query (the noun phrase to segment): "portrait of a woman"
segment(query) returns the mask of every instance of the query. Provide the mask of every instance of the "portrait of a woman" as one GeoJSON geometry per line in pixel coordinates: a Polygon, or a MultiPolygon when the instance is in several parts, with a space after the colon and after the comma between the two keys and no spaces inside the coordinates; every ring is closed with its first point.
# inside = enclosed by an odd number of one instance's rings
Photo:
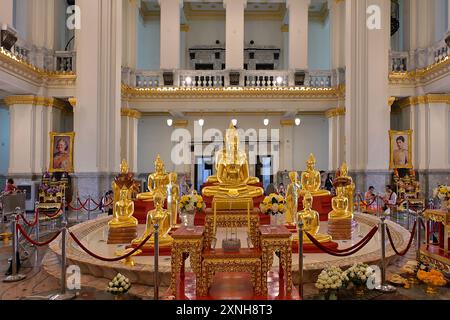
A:
{"type": "Polygon", "coordinates": [[[54,134],[51,136],[52,150],[52,159],[50,167],[51,171],[62,172],[73,172],[73,154],[72,149],[73,143],[73,139],[71,134],[54,134]]]}

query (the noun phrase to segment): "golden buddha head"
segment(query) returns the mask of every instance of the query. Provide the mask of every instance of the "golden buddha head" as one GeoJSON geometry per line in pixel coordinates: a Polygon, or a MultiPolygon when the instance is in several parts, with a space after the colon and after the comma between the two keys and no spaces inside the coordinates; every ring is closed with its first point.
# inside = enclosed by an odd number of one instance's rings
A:
{"type": "Polygon", "coordinates": [[[310,210],[312,207],[313,201],[313,197],[311,193],[309,192],[308,192],[304,195],[303,199],[302,203],[303,203],[304,210],[310,210]]]}
{"type": "Polygon", "coordinates": [[[120,173],[125,174],[123,173],[128,173],[129,169],[128,165],[125,159],[123,159],[120,166],[120,173]]]}
{"type": "Polygon", "coordinates": [[[177,181],[177,173],[173,172],[172,171],[169,175],[169,179],[172,184],[175,184],[177,181]]]}
{"type": "Polygon", "coordinates": [[[154,195],[154,200],[155,208],[158,209],[162,209],[164,204],[164,199],[165,201],[164,195],[158,190],[154,195]]]}
{"type": "Polygon", "coordinates": [[[155,171],[155,172],[162,173],[166,170],[165,169],[163,161],[161,159],[160,155],[158,154],[156,159],[154,163],[155,171]]]}
{"type": "Polygon", "coordinates": [[[316,160],[313,154],[311,153],[309,156],[309,157],[306,163],[307,165],[307,169],[310,170],[314,170],[315,165],[316,161],[316,160]]]}
{"type": "Polygon", "coordinates": [[[230,125],[225,134],[225,142],[226,148],[230,150],[231,151],[233,151],[237,149],[239,144],[239,137],[238,133],[236,129],[231,122],[230,125]]]}
{"type": "Polygon", "coordinates": [[[347,176],[348,176],[348,168],[346,162],[344,162],[341,167],[340,170],[340,176],[344,177],[347,176]]]}
{"type": "Polygon", "coordinates": [[[289,172],[289,177],[291,182],[294,183],[298,181],[298,173],[295,171],[291,171],[293,172],[289,172]]]}

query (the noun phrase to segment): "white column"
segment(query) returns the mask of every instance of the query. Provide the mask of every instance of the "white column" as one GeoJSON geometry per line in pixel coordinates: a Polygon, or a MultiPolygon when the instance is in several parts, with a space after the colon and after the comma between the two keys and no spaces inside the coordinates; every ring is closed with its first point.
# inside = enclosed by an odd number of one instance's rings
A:
{"type": "Polygon", "coordinates": [[[447,0],[447,12],[448,10],[447,15],[447,31],[450,31],[450,0],[447,0]]]}
{"type": "Polygon", "coordinates": [[[181,33],[180,36],[180,69],[187,69],[186,57],[187,55],[187,43],[186,39],[187,37],[187,33],[189,30],[189,25],[181,25],[180,28],[181,33]]]}
{"type": "MultiPolygon", "coordinates": [[[[390,0],[346,0],[346,34],[351,36],[346,38],[346,113],[345,117],[346,161],[350,170],[365,171],[378,171],[387,173],[389,165],[389,145],[390,113],[388,106],[389,93],[388,88],[388,62],[390,42],[390,0]],[[368,15],[366,14],[367,6],[375,5],[381,8],[381,28],[370,30],[367,26],[368,15]]],[[[380,180],[379,184],[385,183],[380,180]]]]}
{"type": "Polygon", "coordinates": [[[289,68],[289,26],[288,24],[284,24],[281,28],[283,38],[282,47],[282,52],[283,62],[282,67],[284,70],[288,70],[289,68]]]}
{"type": "Polygon", "coordinates": [[[122,50],[122,66],[132,69],[136,69],[136,63],[137,55],[136,51],[137,47],[137,5],[138,7],[137,0],[123,0],[123,27],[122,50]]]}
{"type": "Polygon", "coordinates": [[[125,159],[129,166],[131,172],[137,172],[137,155],[138,133],[138,122],[140,117],[140,113],[135,110],[129,109],[122,109],[121,115],[121,159],[125,159]]]}
{"type": "Polygon", "coordinates": [[[294,70],[304,70],[308,69],[308,19],[310,0],[286,0],[286,6],[289,11],[289,69],[294,70]]]}
{"type": "Polygon", "coordinates": [[[328,0],[328,5],[330,13],[330,22],[331,60],[331,65],[332,69],[335,69],[345,67],[345,1],[328,0]]]}
{"type": "Polygon", "coordinates": [[[14,8],[13,2],[15,2],[12,0],[0,0],[0,9],[1,7],[0,14],[0,28],[2,24],[6,24],[10,26],[11,27],[13,27],[14,12],[13,8],[14,8]]]}
{"type": "Polygon", "coordinates": [[[122,3],[118,1],[101,0],[97,1],[87,0],[77,0],[77,4],[81,10],[81,29],[76,31],[77,51],[77,80],[76,95],[77,101],[74,110],[74,129],[76,133],[75,142],[75,173],[113,173],[119,171],[120,161],[120,136],[121,132],[120,113],[121,105],[122,19],[122,3]]]}
{"type": "Polygon", "coordinates": [[[50,159],[49,155],[50,145],[49,132],[54,131],[55,124],[53,111],[56,107],[57,103],[55,99],[32,96],[10,96],[5,99],[5,103],[10,107],[10,160],[9,175],[26,175],[41,174],[44,170],[48,168],[50,159]]]}
{"type": "Polygon", "coordinates": [[[285,170],[290,171],[294,170],[293,161],[294,154],[293,153],[294,129],[294,120],[281,120],[282,130],[282,142],[283,150],[281,167],[279,171],[285,170]]]}
{"type": "Polygon", "coordinates": [[[226,70],[239,70],[243,69],[244,61],[244,9],[246,8],[247,0],[224,0],[223,4],[226,10],[226,70]]]}
{"type": "Polygon", "coordinates": [[[183,4],[183,0],[158,0],[161,9],[160,20],[160,32],[161,36],[160,51],[160,70],[168,70],[179,69],[180,63],[180,9],[183,4]]]}
{"type": "Polygon", "coordinates": [[[330,110],[325,113],[328,119],[329,129],[329,170],[333,171],[338,169],[345,160],[345,108],[336,108],[330,110]]]}

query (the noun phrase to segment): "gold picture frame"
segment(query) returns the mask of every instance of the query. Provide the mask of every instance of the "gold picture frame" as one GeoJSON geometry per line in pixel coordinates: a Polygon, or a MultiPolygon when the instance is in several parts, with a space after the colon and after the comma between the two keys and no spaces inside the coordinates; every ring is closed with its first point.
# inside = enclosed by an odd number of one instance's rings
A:
{"type": "Polygon", "coordinates": [[[75,132],[61,133],[54,132],[50,132],[50,161],[49,172],[63,172],[72,173],[74,172],[73,157],[73,151],[75,132]],[[61,147],[61,150],[57,149],[61,147]]]}
{"type": "Polygon", "coordinates": [[[413,169],[412,148],[413,148],[412,141],[412,136],[413,130],[407,130],[401,131],[389,130],[390,148],[390,170],[403,168],[408,169],[413,169]]]}

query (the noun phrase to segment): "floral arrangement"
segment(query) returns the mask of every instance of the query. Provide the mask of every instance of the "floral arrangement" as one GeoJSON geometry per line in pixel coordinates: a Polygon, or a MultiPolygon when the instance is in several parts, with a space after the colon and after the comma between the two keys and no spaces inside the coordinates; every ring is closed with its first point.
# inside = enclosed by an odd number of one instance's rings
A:
{"type": "Polygon", "coordinates": [[[375,270],[374,270],[366,264],[362,263],[356,263],[351,267],[349,268],[344,272],[348,278],[350,282],[357,286],[360,286],[365,285],[368,279],[374,276],[375,270]]]}
{"type": "Polygon", "coordinates": [[[444,277],[443,273],[435,269],[430,269],[432,270],[428,272],[423,270],[419,270],[417,273],[417,278],[425,283],[429,285],[436,286],[444,286],[448,283],[447,282],[444,277]]]}
{"type": "Polygon", "coordinates": [[[56,195],[56,194],[61,192],[62,190],[60,186],[50,186],[46,184],[41,184],[39,188],[40,191],[45,193],[49,195],[56,195]]]}
{"type": "Polygon", "coordinates": [[[315,284],[316,288],[320,290],[328,290],[333,289],[337,290],[346,287],[349,280],[347,273],[343,272],[340,268],[335,266],[331,266],[323,270],[319,275],[317,280],[315,284]]]}
{"type": "Polygon", "coordinates": [[[450,186],[443,185],[439,185],[438,187],[433,190],[433,197],[438,199],[439,201],[443,202],[447,202],[447,207],[450,208],[450,186]]]}
{"type": "Polygon", "coordinates": [[[284,214],[286,211],[286,201],[284,197],[280,195],[276,194],[270,194],[270,195],[266,197],[260,205],[261,212],[267,215],[271,215],[284,214]]]}
{"type": "Polygon", "coordinates": [[[204,202],[202,197],[195,192],[191,193],[192,194],[182,196],[179,205],[180,209],[182,213],[193,211],[203,212],[205,210],[206,206],[204,202]]]}
{"type": "Polygon", "coordinates": [[[128,278],[119,273],[114,277],[114,278],[109,284],[106,290],[110,293],[114,295],[119,295],[127,293],[131,287],[131,284],[128,278]]]}

